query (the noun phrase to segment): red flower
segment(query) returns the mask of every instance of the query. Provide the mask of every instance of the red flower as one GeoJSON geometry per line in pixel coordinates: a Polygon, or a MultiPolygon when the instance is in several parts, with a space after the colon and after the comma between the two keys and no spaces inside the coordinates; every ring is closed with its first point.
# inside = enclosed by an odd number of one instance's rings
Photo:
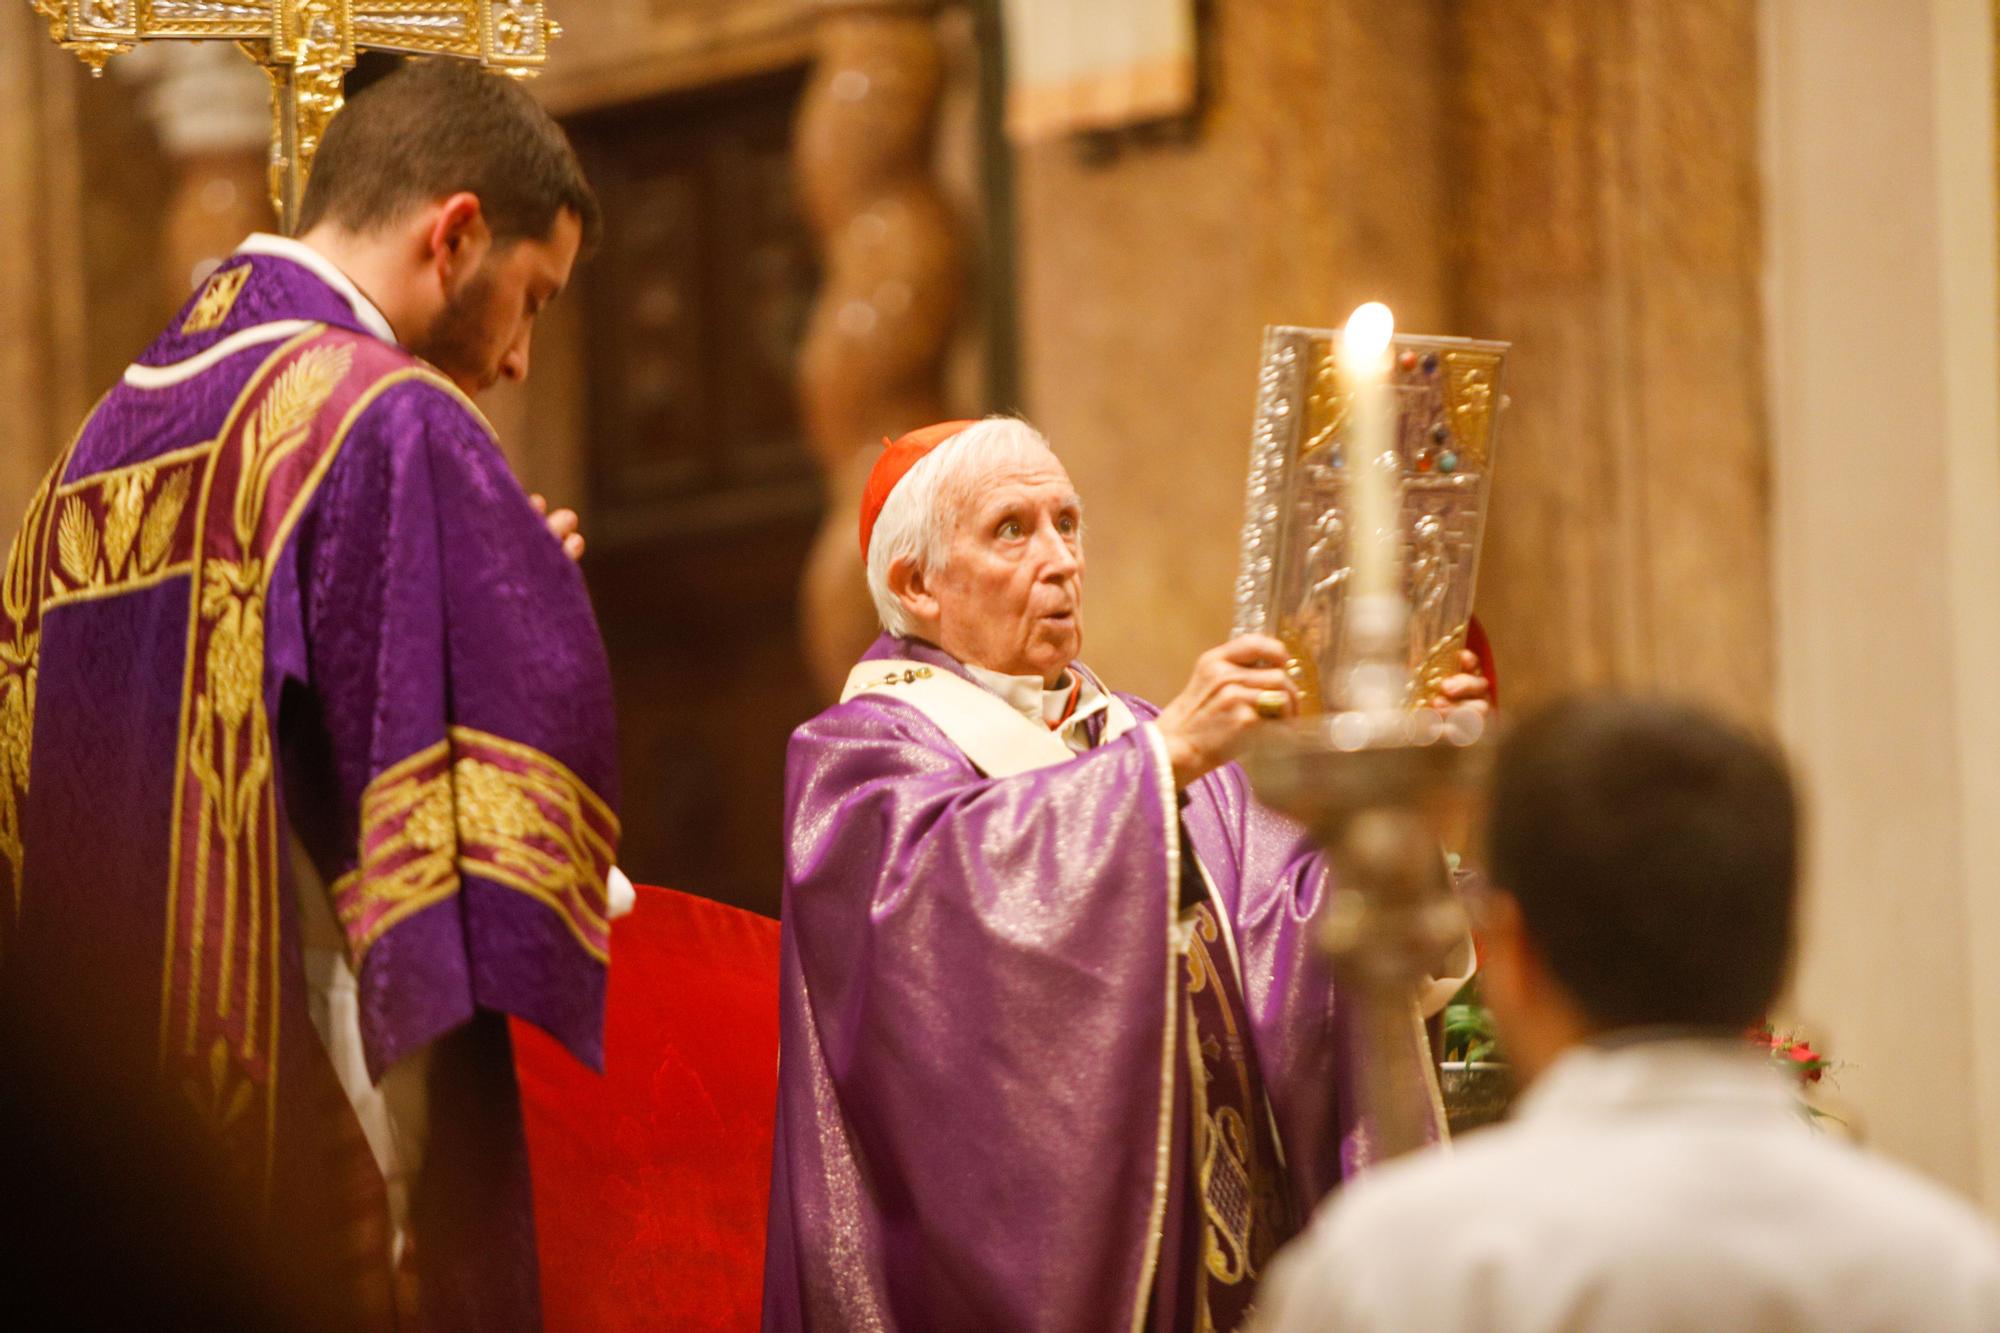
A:
{"type": "Polygon", "coordinates": [[[1768,1054],[1774,1065],[1788,1070],[1802,1083],[1817,1083],[1831,1064],[1804,1039],[1776,1032],[1770,1024],[1746,1030],[1745,1040],[1768,1054]]]}

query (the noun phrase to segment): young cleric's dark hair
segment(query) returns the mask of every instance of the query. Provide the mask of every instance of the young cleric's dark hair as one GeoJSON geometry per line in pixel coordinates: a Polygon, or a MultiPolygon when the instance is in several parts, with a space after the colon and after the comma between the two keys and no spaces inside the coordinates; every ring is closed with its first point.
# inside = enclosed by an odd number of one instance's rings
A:
{"type": "Polygon", "coordinates": [[[1607,1028],[1659,1025],[1738,1027],[1761,1021],[1783,985],[1791,958],[1796,900],[1798,811],[1785,763],[1771,747],[1693,707],[1626,697],[1603,696],[1572,699],[1533,716],[1505,738],[1498,751],[1486,834],[1492,880],[1519,901],[1526,928],[1555,975],[1592,1021],[1607,1028]]]}
{"type": "Polygon", "coordinates": [[[584,252],[594,249],[603,229],[598,202],[563,130],[518,82],[454,60],[414,61],[362,89],[331,122],[319,148],[301,205],[298,227],[301,234],[328,220],[363,234],[393,223],[416,208],[465,190],[477,196],[497,243],[548,238],[561,211],[573,212],[582,225],[584,252]]]}

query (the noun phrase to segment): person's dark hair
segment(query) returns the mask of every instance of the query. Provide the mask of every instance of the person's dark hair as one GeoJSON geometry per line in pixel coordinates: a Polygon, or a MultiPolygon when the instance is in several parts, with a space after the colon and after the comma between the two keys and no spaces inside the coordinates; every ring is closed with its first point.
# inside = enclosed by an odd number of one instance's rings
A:
{"type": "Polygon", "coordinates": [[[1486,835],[1492,880],[1518,900],[1527,930],[1556,977],[1593,1022],[1607,1028],[1651,1025],[1742,1026],[1760,1021],[1781,988],[1790,962],[1796,896],[1798,817],[1795,796],[1784,762],[1771,747],[1691,706],[1597,695],[1556,704],[1520,725],[1498,747],[1486,835]]]}
{"type": "Polygon", "coordinates": [[[301,205],[298,227],[301,234],[328,220],[357,233],[379,230],[424,205],[462,191],[477,195],[497,243],[548,238],[561,211],[573,212],[582,224],[584,252],[594,249],[603,229],[598,202],[563,130],[519,83],[456,60],[417,60],[367,86],[331,121],[318,151],[301,205]]]}

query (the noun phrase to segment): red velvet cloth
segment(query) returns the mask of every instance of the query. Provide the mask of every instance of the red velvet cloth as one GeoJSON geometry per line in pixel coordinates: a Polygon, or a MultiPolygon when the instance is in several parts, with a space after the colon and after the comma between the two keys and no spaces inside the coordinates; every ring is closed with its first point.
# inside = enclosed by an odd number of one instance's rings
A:
{"type": "Polygon", "coordinates": [[[541,1031],[515,1023],[516,1054],[532,1167],[547,1333],[617,1333],[621,1330],[753,1330],[758,1328],[777,1071],[778,921],[668,890],[640,885],[636,910],[614,925],[606,1027],[606,1075],[600,1079],[579,1065],[541,1031]]]}
{"type": "Polygon", "coordinates": [[[1489,682],[1489,703],[1497,709],[1499,702],[1499,686],[1497,674],[1497,663],[1489,637],[1475,614],[1468,619],[1467,648],[1478,659],[1480,672],[1489,682]]]}

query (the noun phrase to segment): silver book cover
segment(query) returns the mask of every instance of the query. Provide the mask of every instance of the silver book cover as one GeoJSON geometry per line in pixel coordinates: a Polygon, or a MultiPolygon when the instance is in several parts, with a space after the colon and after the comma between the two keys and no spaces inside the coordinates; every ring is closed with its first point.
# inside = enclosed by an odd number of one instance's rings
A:
{"type": "MultiPolygon", "coordinates": [[[[1234,602],[1234,633],[1266,633],[1288,645],[1308,713],[1338,706],[1350,659],[1345,639],[1346,599],[1352,564],[1345,448],[1350,400],[1339,374],[1340,330],[1274,326],[1266,329],[1234,602]]],[[[1456,672],[1473,606],[1497,431],[1506,343],[1400,334],[1393,340],[1389,376],[1398,418],[1392,437],[1401,479],[1400,529],[1413,705],[1430,695],[1442,679],[1456,672]]]]}

